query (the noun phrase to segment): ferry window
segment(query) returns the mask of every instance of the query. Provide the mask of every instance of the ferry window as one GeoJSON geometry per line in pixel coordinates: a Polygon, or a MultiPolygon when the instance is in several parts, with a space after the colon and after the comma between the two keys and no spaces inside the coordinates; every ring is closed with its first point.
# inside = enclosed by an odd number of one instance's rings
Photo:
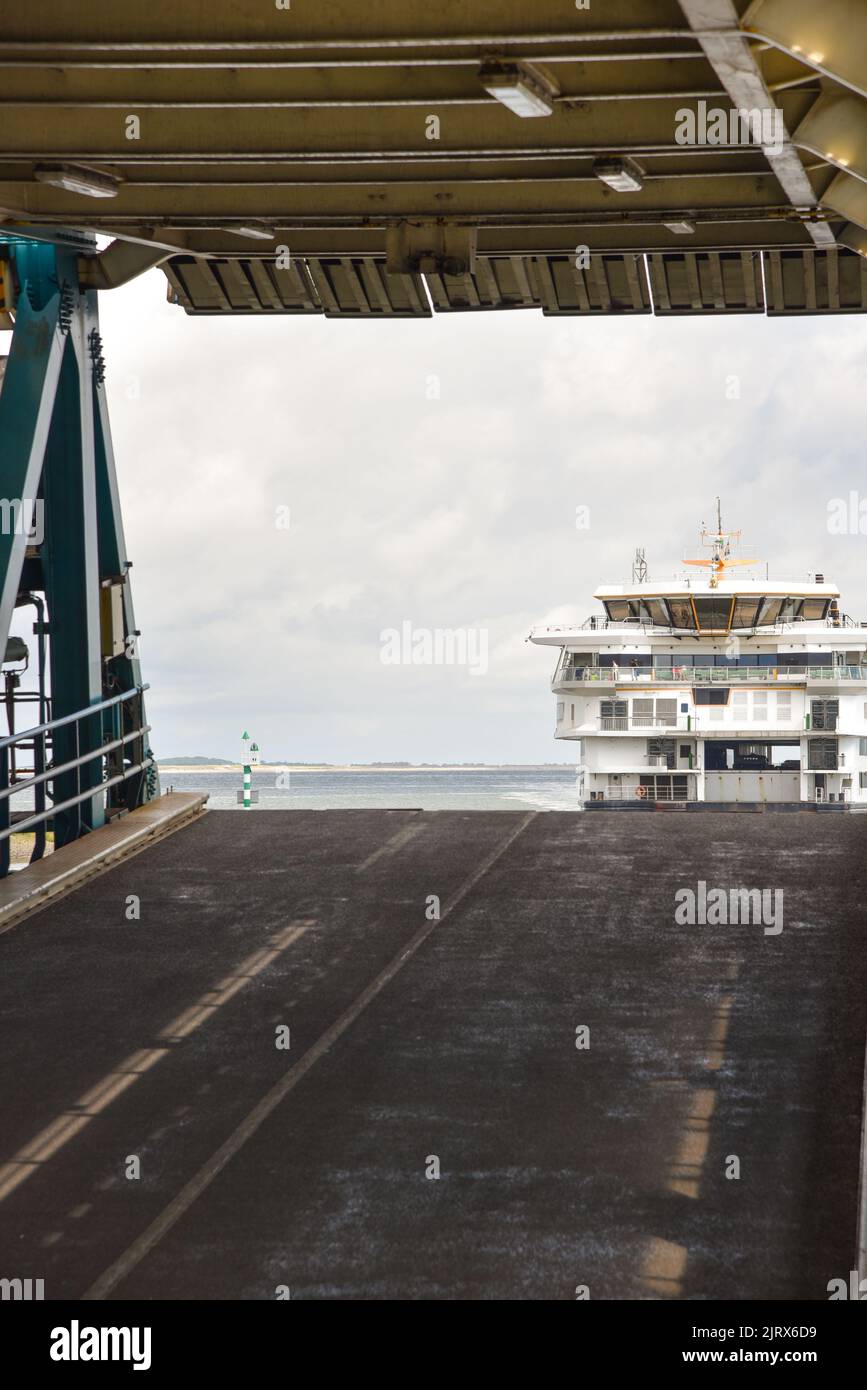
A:
{"type": "Polygon", "coordinates": [[[828,604],[829,600],[818,598],[804,600],[800,615],[802,619],[810,621],[819,621],[823,620],[826,614],[828,604]]]}
{"type": "Polygon", "coordinates": [[[760,614],[759,613],[758,626],[764,626],[771,625],[779,621],[781,611],[785,600],[782,598],[776,598],[766,597],[762,602],[760,614]]]}
{"type": "Polygon", "coordinates": [[[867,738],[859,738],[859,756],[867,756],[867,738]]]}
{"type": "Polygon", "coordinates": [[[788,721],[791,717],[791,692],[778,692],[776,698],[776,713],[778,719],[788,721]]]}
{"type": "Polygon", "coordinates": [[[627,621],[630,615],[628,601],[624,600],[617,600],[615,601],[607,601],[604,606],[609,620],[617,622],[627,621]]]}
{"type": "Polygon", "coordinates": [[[633,723],[635,727],[652,727],[654,722],[653,713],[653,700],[646,698],[633,700],[633,723]]]}
{"type": "Polygon", "coordinates": [[[694,699],[696,705],[724,705],[728,703],[729,692],[728,688],[696,688],[693,693],[694,699]]]}
{"type": "Polygon", "coordinates": [[[811,724],[814,729],[829,730],[836,730],[839,711],[839,699],[823,700],[813,699],[811,703],[811,724]]]}
{"type": "Polygon", "coordinates": [[[709,597],[698,597],[694,600],[700,627],[704,629],[727,629],[731,604],[730,596],[720,594],[709,597]]]}
{"type": "Polygon", "coordinates": [[[675,725],[677,721],[677,703],[676,699],[670,698],[658,698],[656,701],[656,715],[657,723],[663,726],[671,727],[675,725]]]}
{"type": "Polygon", "coordinates": [[[669,618],[663,601],[659,599],[648,599],[641,605],[646,611],[648,620],[655,625],[669,626],[669,618]]]}
{"type": "Polygon", "coordinates": [[[689,596],[681,598],[671,598],[667,600],[672,617],[672,625],[677,628],[695,630],[695,618],[689,596]]]}
{"type": "Polygon", "coordinates": [[[867,788],[867,772],[859,772],[859,788],[863,790],[863,789],[867,788]]]}
{"type": "Polygon", "coordinates": [[[747,628],[756,626],[760,600],[753,597],[737,597],[735,602],[732,620],[732,626],[738,628],[747,628]]]}
{"type": "Polygon", "coordinates": [[[824,738],[818,739],[810,739],[808,744],[809,756],[808,766],[810,770],[818,770],[827,771],[836,770],[838,765],[838,739],[824,738]]]}
{"type": "Polygon", "coordinates": [[[768,693],[765,691],[753,691],[752,716],[753,721],[760,722],[767,722],[768,714],[768,693]]]}
{"type": "Polygon", "coordinates": [[[558,723],[562,722],[564,717],[565,702],[557,702],[556,711],[556,718],[558,723]]]}
{"type": "Polygon", "coordinates": [[[600,715],[603,729],[626,729],[627,723],[628,703],[624,700],[601,700],[600,705],[600,715]]]}

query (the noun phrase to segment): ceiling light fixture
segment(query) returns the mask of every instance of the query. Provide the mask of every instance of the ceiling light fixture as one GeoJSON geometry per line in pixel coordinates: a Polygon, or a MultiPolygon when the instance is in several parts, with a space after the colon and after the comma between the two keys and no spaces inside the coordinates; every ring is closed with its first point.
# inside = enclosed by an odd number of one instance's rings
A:
{"type": "Polygon", "coordinates": [[[643,170],[631,157],[596,159],[593,165],[593,173],[612,190],[618,192],[637,192],[643,188],[643,170]]]}
{"type": "Polygon", "coordinates": [[[678,220],[666,221],[662,224],[671,232],[680,235],[687,235],[694,234],[696,229],[694,222],[687,219],[682,219],[678,220]]]}
{"type": "Polygon", "coordinates": [[[62,164],[64,165],[37,165],[34,169],[34,178],[38,181],[63,190],[96,198],[109,198],[117,196],[120,180],[116,176],[96,171],[80,166],[62,164]]]}
{"type": "Polygon", "coordinates": [[[251,239],[271,241],[275,240],[276,236],[274,228],[265,223],[254,221],[231,225],[224,228],[226,232],[251,239]]]}
{"type": "Polygon", "coordinates": [[[540,74],[526,63],[494,60],[485,60],[479,71],[479,78],[485,90],[515,114],[523,118],[549,116],[554,112],[554,93],[540,74]]]}

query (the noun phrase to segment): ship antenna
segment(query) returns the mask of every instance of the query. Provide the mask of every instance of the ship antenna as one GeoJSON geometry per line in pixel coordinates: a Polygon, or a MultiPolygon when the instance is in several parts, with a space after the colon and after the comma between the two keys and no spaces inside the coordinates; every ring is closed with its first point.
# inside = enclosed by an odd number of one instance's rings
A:
{"type": "Polygon", "coordinates": [[[644,548],[636,548],[632,568],[632,583],[643,583],[647,581],[648,575],[648,570],[644,548]]]}

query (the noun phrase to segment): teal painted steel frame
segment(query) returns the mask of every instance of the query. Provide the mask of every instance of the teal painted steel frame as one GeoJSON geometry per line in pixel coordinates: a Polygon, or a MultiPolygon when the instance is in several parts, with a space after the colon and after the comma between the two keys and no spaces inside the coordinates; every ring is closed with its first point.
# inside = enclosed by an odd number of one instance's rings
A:
{"type": "MultiPolygon", "coordinates": [[[[102,703],[107,696],[142,685],[135,624],[106,399],[102,380],[96,292],[79,290],[75,248],[17,240],[7,247],[19,285],[15,324],[0,400],[0,493],[7,501],[0,530],[0,640],[5,648],[19,592],[28,542],[26,518],[39,506],[44,517],[41,568],[48,609],[52,715],[55,720],[102,703]],[[122,582],[125,654],[103,661],[99,593],[104,582],[122,582]]],[[[63,764],[141,729],[143,734],[108,753],[105,771],[100,758],[54,779],[52,794],[55,803],[69,801],[79,789],[93,788],[93,795],[57,814],[54,821],[56,847],[104,823],[105,814],[103,781],[115,779],[108,805],[130,809],[160,792],[155,767],[124,780],[116,777],[125,755],[132,764],[145,766],[150,752],[142,697],[58,729],[52,761],[63,764]]]]}

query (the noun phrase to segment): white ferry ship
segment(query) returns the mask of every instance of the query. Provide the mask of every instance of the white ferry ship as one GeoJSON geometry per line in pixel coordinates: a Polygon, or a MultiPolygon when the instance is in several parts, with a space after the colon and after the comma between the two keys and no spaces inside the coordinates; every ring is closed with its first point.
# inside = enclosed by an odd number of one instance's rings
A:
{"type": "Polygon", "coordinates": [[[818,573],[805,582],[747,578],[730,571],[759,562],[735,556],[741,533],[723,532],[719,512],[716,531],[702,530],[706,558],[683,562],[710,571],[656,583],[649,578],[643,552],[637,552],[632,584],[600,587],[594,595],[605,611],[578,626],[535,628],[530,641],[560,649],[552,686],[556,699],[556,738],[576,743],[578,755],[578,799],[583,809],[734,809],[739,806],[774,809],[867,810],[867,626],[841,613],[839,589],[818,573]]]}

